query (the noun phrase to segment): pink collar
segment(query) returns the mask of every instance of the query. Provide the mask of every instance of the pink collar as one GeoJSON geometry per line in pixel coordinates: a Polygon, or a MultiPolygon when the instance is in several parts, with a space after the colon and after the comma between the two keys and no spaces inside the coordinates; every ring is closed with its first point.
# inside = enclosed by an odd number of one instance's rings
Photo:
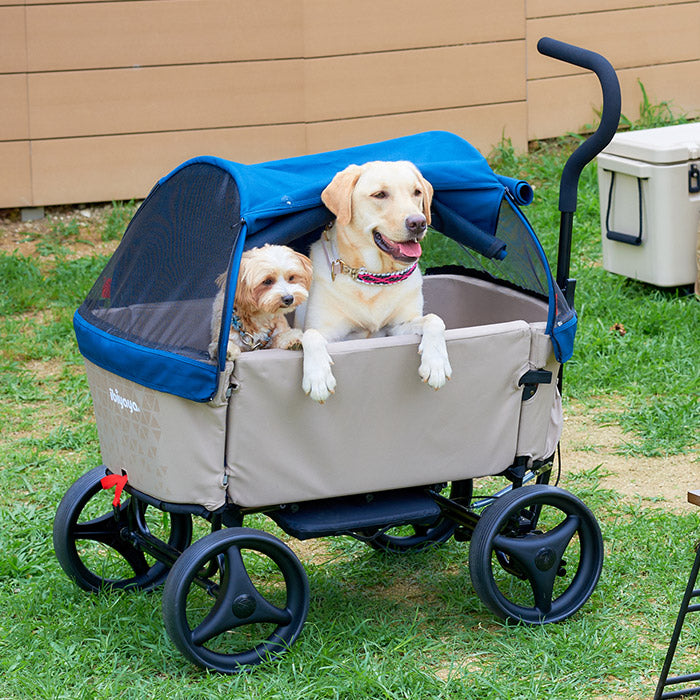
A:
{"type": "Polygon", "coordinates": [[[328,240],[332,248],[332,243],[326,236],[326,231],[323,232],[322,243],[323,249],[330,267],[331,279],[335,280],[336,276],[340,274],[347,274],[354,280],[363,284],[384,286],[401,282],[405,280],[414,272],[418,265],[417,261],[408,267],[394,272],[386,273],[374,273],[370,272],[364,267],[356,268],[352,268],[343,261],[335,254],[332,260],[325,243],[328,240]]]}

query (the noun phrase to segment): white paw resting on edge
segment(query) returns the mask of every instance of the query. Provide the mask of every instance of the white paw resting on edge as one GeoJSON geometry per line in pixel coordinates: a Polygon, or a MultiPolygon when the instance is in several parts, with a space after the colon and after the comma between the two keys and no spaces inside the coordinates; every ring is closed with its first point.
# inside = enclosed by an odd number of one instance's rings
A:
{"type": "Polygon", "coordinates": [[[444,386],[447,380],[451,378],[452,370],[449,360],[446,346],[444,321],[434,314],[429,314],[423,318],[423,328],[422,339],[418,349],[421,356],[421,362],[419,368],[419,375],[423,381],[436,390],[444,386]]]}
{"type": "Polygon", "coordinates": [[[332,360],[327,350],[327,343],[324,337],[317,331],[313,329],[309,329],[304,332],[302,339],[303,353],[303,374],[302,387],[304,392],[317,402],[324,403],[335,390],[336,382],[331,370],[332,360]]]}

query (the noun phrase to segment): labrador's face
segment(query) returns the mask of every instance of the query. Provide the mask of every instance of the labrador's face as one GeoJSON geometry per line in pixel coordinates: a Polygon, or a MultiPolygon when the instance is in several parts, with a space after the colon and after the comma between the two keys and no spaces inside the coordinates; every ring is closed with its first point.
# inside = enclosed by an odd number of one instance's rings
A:
{"type": "Polygon", "coordinates": [[[416,261],[422,253],[420,243],[424,236],[430,219],[430,205],[432,198],[432,187],[413,164],[407,161],[372,161],[361,166],[353,165],[338,173],[322,194],[322,198],[327,207],[337,216],[336,221],[357,249],[374,246],[384,255],[395,261],[409,264],[416,261]]]}

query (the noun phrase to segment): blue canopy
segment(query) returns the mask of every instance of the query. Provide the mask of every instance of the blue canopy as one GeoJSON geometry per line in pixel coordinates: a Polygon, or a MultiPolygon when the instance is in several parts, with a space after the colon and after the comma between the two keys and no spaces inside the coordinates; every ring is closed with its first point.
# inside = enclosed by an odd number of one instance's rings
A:
{"type": "Polygon", "coordinates": [[[558,292],[543,251],[531,227],[515,205],[531,202],[533,192],[525,182],[495,175],[482,155],[461,137],[445,132],[429,132],[358,147],[250,165],[206,155],[188,160],[159,181],[134,216],[118,248],[76,314],[74,324],[81,353],[95,364],[143,385],[197,401],[206,401],[214,394],[223,365],[240,258],[245,248],[270,243],[299,245],[304,238],[315,236],[333,216],[321,202],[321,193],[336,173],[348,165],[377,160],[411,160],[434,186],[433,224],[436,229],[487,259],[498,260],[485,273],[549,300],[548,332],[552,333],[556,356],[563,362],[571,355],[576,317],[558,292]],[[211,340],[211,301],[217,291],[216,278],[227,270],[228,284],[218,348],[219,362],[212,361],[208,347],[211,340]]]}
{"type": "MultiPolygon", "coordinates": [[[[351,164],[360,164],[374,160],[411,160],[432,185],[438,202],[443,194],[451,193],[450,206],[478,230],[493,236],[505,187],[493,172],[482,155],[466,141],[451,133],[434,131],[377,143],[329,152],[249,165],[208,156],[190,159],[159,181],[162,185],[181,170],[194,163],[206,163],[218,166],[233,176],[239,188],[241,216],[246,221],[247,235],[251,245],[259,245],[255,235],[277,228],[288,216],[306,212],[316,212],[320,218],[331,218],[320,199],[321,193],[336,173],[351,164]]],[[[265,242],[269,242],[269,235],[265,235],[265,242]]]]}

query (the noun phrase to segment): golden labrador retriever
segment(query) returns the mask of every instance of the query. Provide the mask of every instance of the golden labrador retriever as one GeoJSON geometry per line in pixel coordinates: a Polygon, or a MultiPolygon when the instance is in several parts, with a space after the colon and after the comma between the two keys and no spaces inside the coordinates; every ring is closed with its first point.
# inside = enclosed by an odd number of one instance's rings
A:
{"type": "Polygon", "coordinates": [[[419,376],[430,386],[438,390],[452,376],[445,341],[445,323],[435,314],[423,315],[422,276],[417,264],[422,251],[420,244],[429,223],[433,188],[412,163],[405,161],[373,161],[360,166],[353,164],[337,174],[322,193],[322,201],[337,217],[311,249],[313,276],[305,316],[302,343],[304,352],[303,389],[314,400],[323,402],[335,391],[336,381],[331,370],[332,361],[327,350],[327,343],[347,338],[417,333],[421,335],[419,376]]]}

